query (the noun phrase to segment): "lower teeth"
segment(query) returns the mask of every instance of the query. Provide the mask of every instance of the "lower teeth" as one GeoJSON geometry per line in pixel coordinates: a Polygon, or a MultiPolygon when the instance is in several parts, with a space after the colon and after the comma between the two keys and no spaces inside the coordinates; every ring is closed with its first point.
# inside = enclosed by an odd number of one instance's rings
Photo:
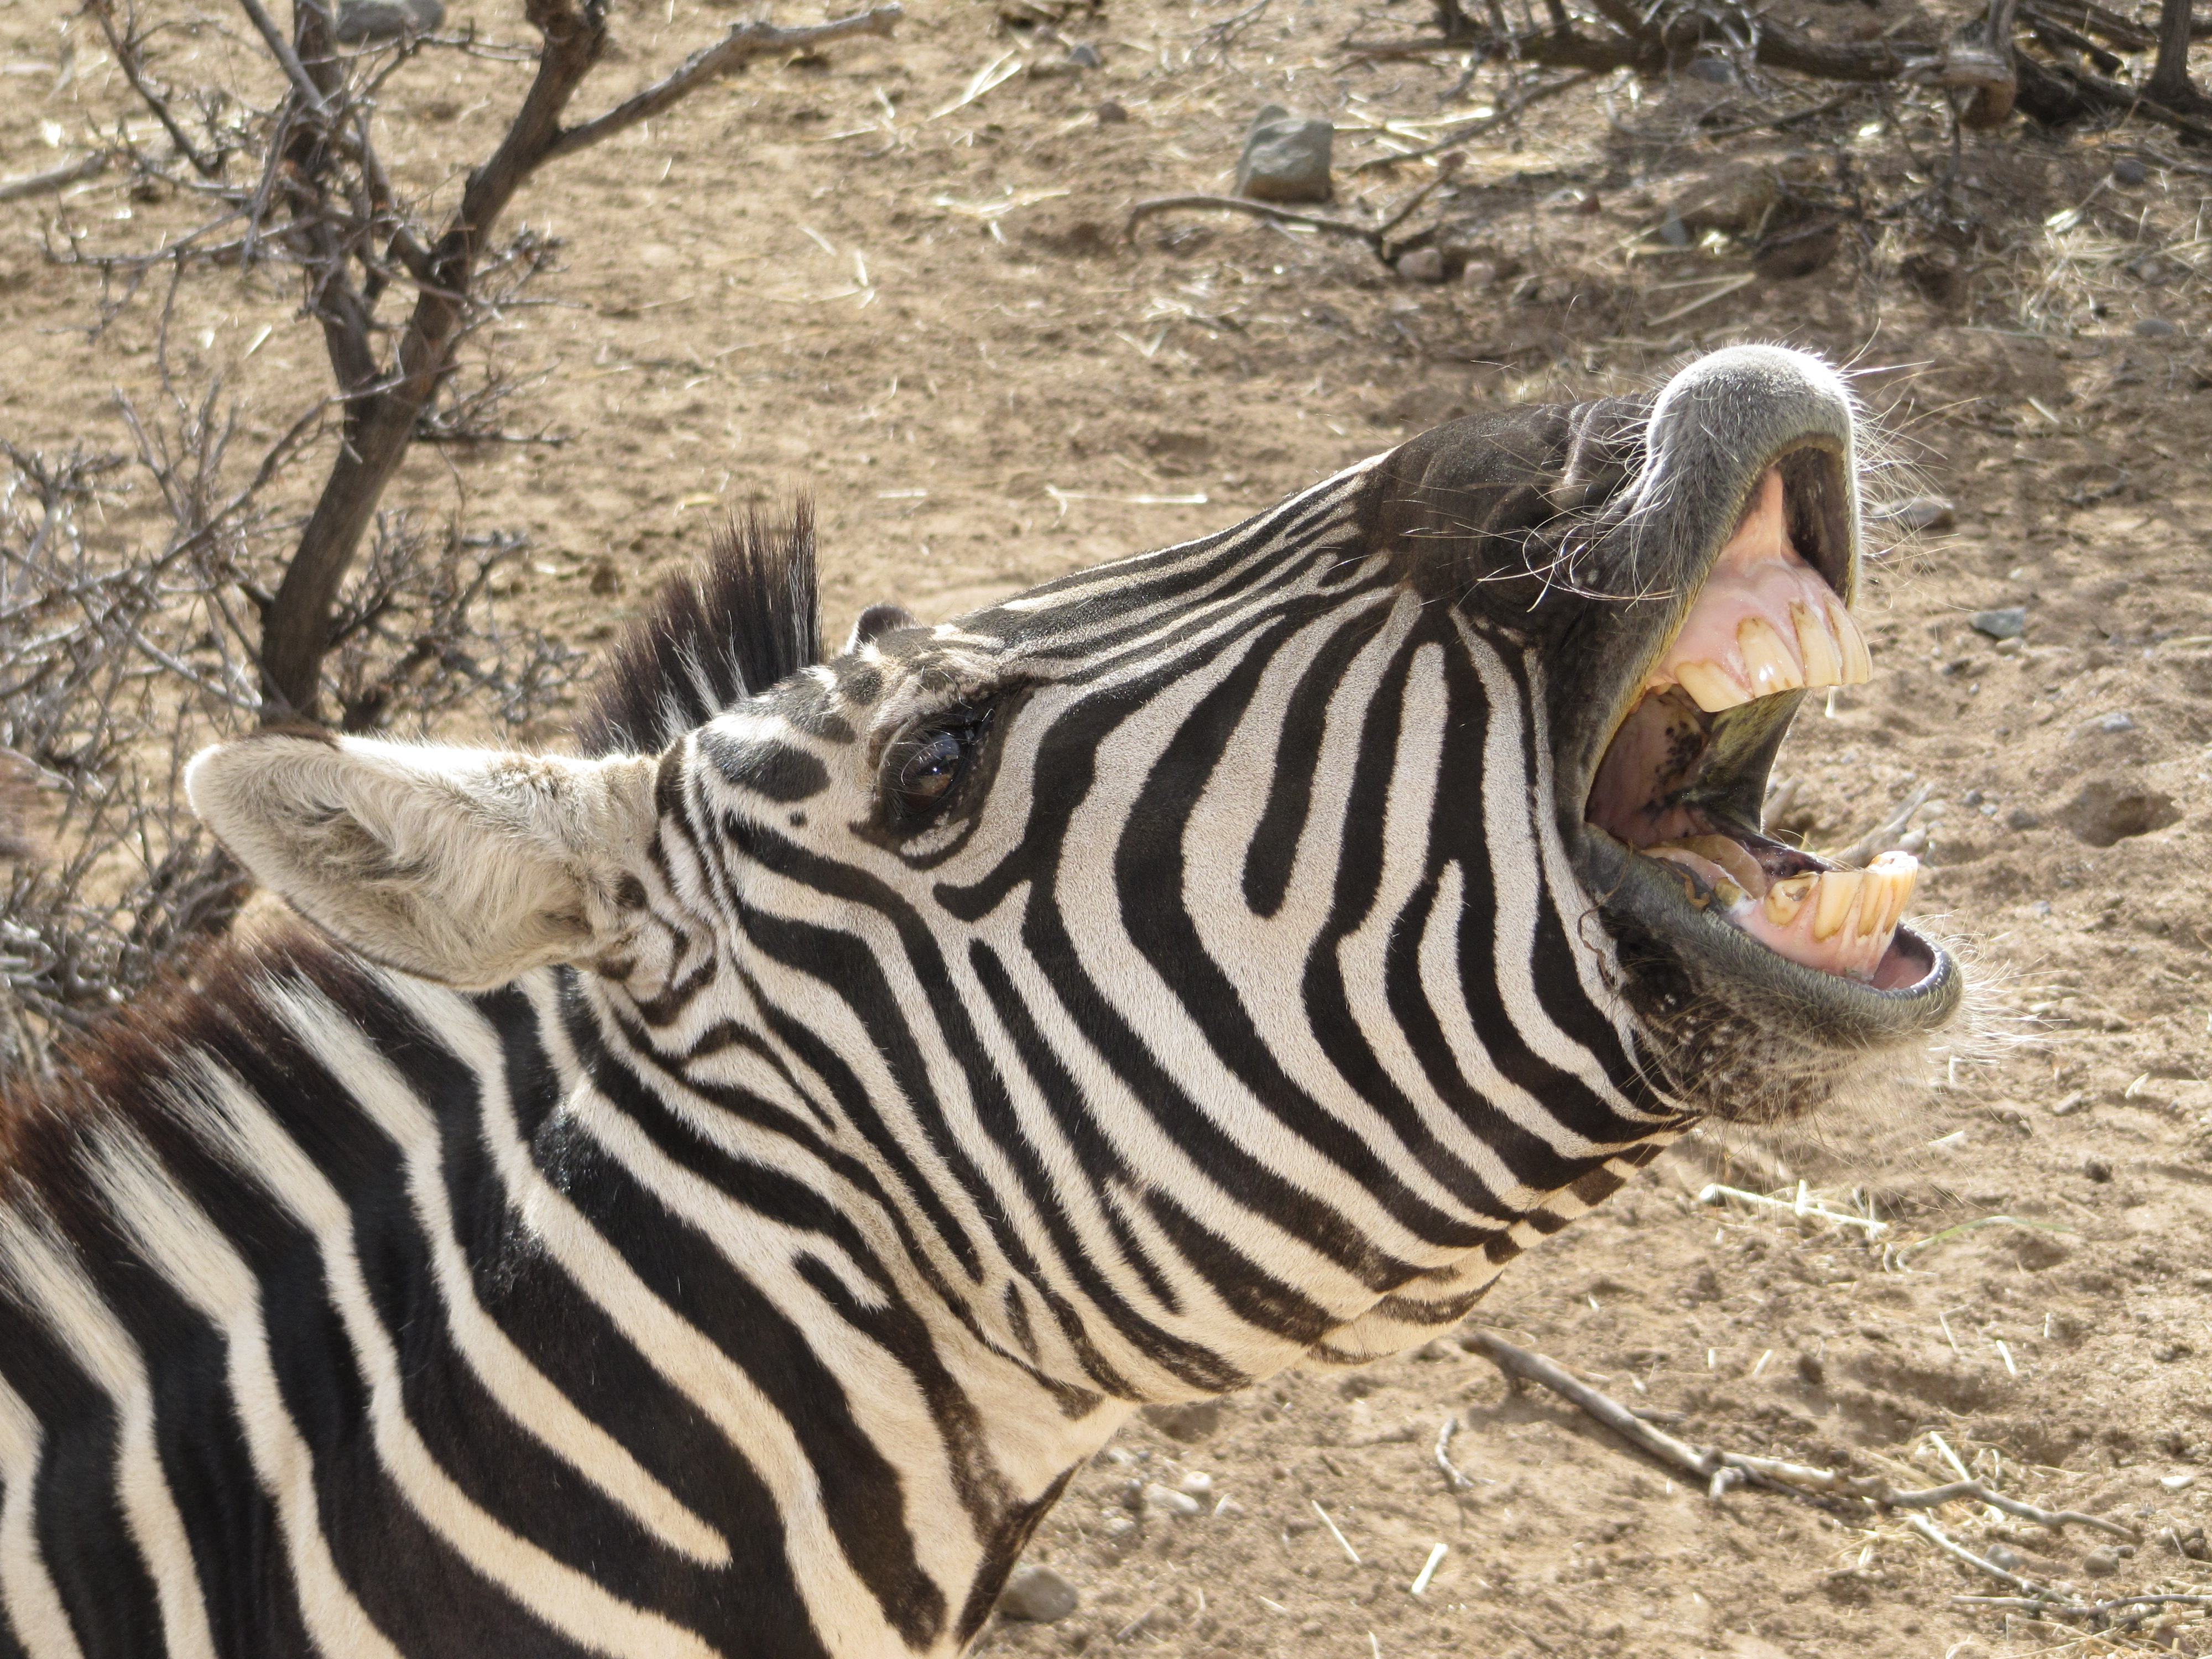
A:
{"type": "Polygon", "coordinates": [[[1862,979],[1871,978],[1883,958],[1917,881],[1917,860],[1901,850],[1884,853],[1865,869],[1806,872],[1771,882],[1747,850],[1724,836],[1698,836],[1644,848],[1644,854],[1688,871],[1712,896],[1713,906],[1730,922],[1786,958],[1825,972],[1862,979]]]}

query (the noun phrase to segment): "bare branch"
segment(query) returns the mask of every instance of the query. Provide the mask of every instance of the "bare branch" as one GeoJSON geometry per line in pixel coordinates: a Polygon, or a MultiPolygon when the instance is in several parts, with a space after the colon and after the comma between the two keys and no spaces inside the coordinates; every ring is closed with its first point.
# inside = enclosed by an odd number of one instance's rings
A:
{"type": "Polygon", "coordinates": [[[75,183],[98,174],[107,166],[109,158],[104,154],[96,154],[39,173],[0,181],[0,204],[57,192],[75,183]]]}
{"type": "Polygon", "coordinates": [[[586,148],[669,108],[701,86],[732,72],[761,58],[861,35],[890,36],[894,24],[902,16],[902,7],[894,2],[821,24],[784,29],[762,21],[733,26],[720,41],[694,54],[665,78],[594,118],[563,131],[545,150],[540,161],[553,160],[586,148]]]}
{"type": "Polygon", "coordinates": [[[2051,1511],[2008,1496],[1976,1480],[1920,1490],[1899,1491],[1877,1477],[1858,1477],[1784,1461],[1698,1448],[1671,1436],[1542,1356],[1519,1348],[1489,1332],[1470,1328],[1461,1334],[1462,1345],[1488,1358],[1513,1378],[1537,1383],[1560,1395],[1643,1449],[1705,1482],[1716,1499],[1731,1485],[1747,1480],[1789,1495],[1855,1501],[1876,1510],[1932,1509],[1965,1499],[1988,1504],[2012,1516],[2054,1530],[2075,1523],[2136,1542],[2139,1534],[2116,1522],[2073,1510],[2051,1511]]]}

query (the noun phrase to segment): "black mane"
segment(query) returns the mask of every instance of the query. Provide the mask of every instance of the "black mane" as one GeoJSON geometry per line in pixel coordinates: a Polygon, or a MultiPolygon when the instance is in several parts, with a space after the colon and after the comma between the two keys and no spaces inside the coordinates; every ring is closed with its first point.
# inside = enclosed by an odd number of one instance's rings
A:
{"type": "Polygon", "coordinates": [[[753,509],[718,532],[703,567],[672,578],[599,672],[590,708],[577,724],[576,737],[585,754],[653,753],[738,702],[820,660],[819,603],[811,506],[801,497],[787,524],[770,524],[753,509]]]}

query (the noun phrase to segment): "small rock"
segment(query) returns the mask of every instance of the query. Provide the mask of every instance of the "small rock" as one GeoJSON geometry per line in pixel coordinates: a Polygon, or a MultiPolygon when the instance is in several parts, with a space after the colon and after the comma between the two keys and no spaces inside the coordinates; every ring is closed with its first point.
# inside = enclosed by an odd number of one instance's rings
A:
{"type": "Polygon", "coordinates": [[[2193,1485],[2196,1478],[2193,1474],[2184,1474],[2160,1478],[2160,1485],[2167,1491],[2179,1492],[2193,1485]]]}
{"type": "Polygon", "coordinates": [[[2007,1572],[2017,1572],[2025,1559],[2017,1553],[2001,1542],[1990,1545],[1984,1552],[1985,1559],[2007,1572]]]}
{"type": "Polygon", "coordinates": [[[1051,1568],[1040,1565],[1020,1566],[1012,1576],[997,1601],[998,1611],[1006,1618],[1039,1623],[1054,1623],[1075,1612],[1080,1598],[1073,1584],[1051,1568]]]}
{"type": "Polygon", "coordinates": [[[2008,827],[2016,831],[2025,832],[2039,827],[2041,822],[2040,816],[2026,807],[2014,807],[2005,813],[2004,821],[2008,827]]]}
{"type": "Polygon", "coordinates": [[[1136,1529],[1137,1522],[1127,1515],[1109,1515],[1100,1522],[1099,1530],[1109,1541],[1121,1539],[1136,1529]]]}
{"type": "Polygon", "coordinates": [[[1178,1489],[1195,1498],[1203,1500],[1212,1494],[1214,1485],[1213,1477],[1208,1473],[1199,1471],[1189,1471],[1177,1483],[1178,1489]]]}
{"type": "Polygon", "coordinates": [[[1109,99],[1103,101],[1097,106],[1096,118],[1100,125],[1127,124],[1131,118],[1125,106],[1116,100],[1109,99]]]}
{"type": "Polygon", "coordinates": [[[2099,719],[2094,724],[2094,730],[2106,734],[2117,734],[2136,730],[2136,723],[2127,711],[2115,711],[2099,719]]]}
{"type": "Polygon", "coordinates": [[[1887,520],[1908,531],[1918,533],[1948,531],[1954,527],[1956,521],[1956,505],[1948,499],[1934,496],[1918,496],[1898,502],[1883,515],[1887,520]]]}
{"type": "Polygon", "coordinates": [[[1690,246],[1692,238],[1679,211],[1671,210],[1659,228],[1659,236],[1664,244],[1674,249],[1690,246]]]}
{"type": "Polygon", "coordinates": [[[1739,78],[1733,64],[1726,58],[1715,56],[1700,56],[1692,59],[1686,67],[1684,72],[1689,78],[1719,86],[1732,86],[1737,83],[1739,78]]]}
{"type": "Polygon", "coordinates": [[[1222,1402],[1216,1398],[1145,1407],[1143,1414],[1147,1422],[1173,1440],[1188,1443],[1203,1439],[1219,1428],[1223,1413],[1222,1402]]]}
{"type": "Polygon", "coordinates": [[[2026,607],[2006,607],[1983,611],[1972,614],[1968,619],[1971,626],[1976,630],[1994,640],[2019,638],[2025,633],[2026,607]]]}
{"type": "Polygon", "coordinates": [[[1087,42],[1078,42],[1069,46],[1066,55],[1066,62],[1081,69],[1094,69],[1103,67],[1103,56],[1095,46],[1087,42]]]}
{"type": "Polygon", "coordinates": [[[1423,247],[1407,252],[1399,258],[1395,267],[1402,279],[1427,283],[1439,283],[1446,280],[1446,264],[1442,252],[1435,247],[1423,247]]]}
{"type": "Polygon", "coordinates": [[[1465,286],[1476,289],[1487,289],[1494,285],[1500,278],[1499,268],[1495,264],[1486,261],[1469,261],[1463,268],[1461,280],[1465,286]]]}
{"type": "Polygon", "coordinates": [[[2109,1548],[2098,1548],[2091,1551],[2085,1555],[2081,1565],[2083,1573],[2090,1577],[2108,1577],[2118,1572],[2120,1565],[2118,1557],[2109,1548]]]}
{"type": "Polygon", "coordinates": [[[611,559],[603,556],[593,562],[589,580],[589,587],[592,594],[599,597],[618,596],[623,590],[623,582],[619,570],[611,559]]]}
{"type": "Polygon", "coordinates": [[[2133,331],[2137,337],[2151,338],[2177,337],[2182,331],[2179,325],[2169,319],[2159,317],[2150,317],[2140,319],[2135,324],[2133,331]]]}
{"type": "Polygon", "coordinates": [[[1325,202],[1331,198],[1333,125],[1328,120],[1295,116],[1281,106],[1270,104],[1261,108],[1245,137],[1237,171],[1236,192],[1251,199],[1285,203],[1325,202]]]}
{"type": "Polygon", "coordinates": [[[2111,169],[2111,177],[2114,184],[2125,187],[2138,187],[2148,182],[2148,170],[2144,162],[2131,157],[2123,157],[2115,160],[2111,169]]]}
{"type": "Polygon", "coordinates": [[[2112,1180],[2113,1172],[2111,1164],[2106,1160],[2094,1155],[2085,1158],[2081,1166],[2082,1172],[2092,1182],[2105,1183],[2112,1180]]]}
{"type": "Polygon", "coordinates": [[[332,33],[335,41],[353,46],[392,40],[434,30],[444,21],[445,9],[441,0],[339,0],[332,33]]]}
{"type": "Polygon", "coordinates": [[[1151,1483],[1143,1489],[1142,1501],[1146,1510],[1183,1518],[1199,1514],[1201,1505],[1197,1498],[1185,1492],[1176,1491],[1158,1483],[1151,1483]]]}

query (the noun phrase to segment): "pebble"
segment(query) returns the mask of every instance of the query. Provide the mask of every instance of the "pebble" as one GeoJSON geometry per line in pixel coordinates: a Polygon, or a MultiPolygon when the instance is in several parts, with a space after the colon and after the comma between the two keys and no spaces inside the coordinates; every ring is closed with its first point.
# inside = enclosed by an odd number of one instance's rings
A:
{"type": "Polygon", "coordinates": [[[1909,531],[1918,532],[1941,532],[1954,528],[1956,521],[1956,505],[1948,499],[1934,496],[1921,496],[1908,499],[1896,504],[1883,516],[1909,531]]]}
{"type": "Polygon", "coordinates": [[[998,1610],[1006,1618],[1039,1623],[1054,1623],[1067,1617],[1078,1608],[1079,1594],[1069,1581],[1049,1567],[1029,1565],[1018,1569],[1010,1578],[997,1603],[998,1610]]]}
{"type": "Polygon", "coordinates": [[[1179,1490],[1198,1499],[1205,1499],[1213,1494],[1214,1479],[1209,1473],[1199,1471],[1189,1471],[1176,1483],[1179,1490]]]}
{"type": "Polygon", "coordinates": [[[2148,169],[2143,162],[2132,157],[2124,157],[2114,160],[2111,170],[2111,178],[2115,184],[2127,187],[2141,186],[2148,180],[2148,169]]]}
{"type": "Polygon", "coordinates": [[[1145,1420],[1174,1440],[1188,1443],[1205,1438],[1219,1428],[1224,1407],[1218,1399],[1205,1399],[1183,1402],[1148,1406],[1142,1410],[1145,1420]]]}
{"type": "Polygon", "coordinates": [[[1095,46],[1087,42],[1077,42],[1067,49],[1066,62],[1079,68],[1092,69],[1103,67],[1103,56],[1095,46]]]}
{"type": "Polygon", "coordinates": [[[1328,120],[1296,116],[1280,105],[1268,104],[1258,111],[1244,140],[1236,174],[1236,193],[1249,198],[1283,203],[1323,202],[1330,199],[1334,127],[1328,120]]]}
{"type": "Polygon", "coordinates": [[[2084,1109],[2089,1103],[2087,1091],[2077,1089],[2051,1104],[2050,1110],[2054,1116],[2066,1116],[2074,1115],[2084,1109]]]}
{"type": "Polygon", "coordinates": [[[2127,711],[2116,711],[2102,717],[2094,722],[2094,729],[2103,733],[2116,734],[2136,730],[2136,723],[2127,711]]]}
{"type": "Polygon", "coordinates": [[[334,40],[345,45],[398,40],[410,33],[418,34],[436,29],[445,19],[443,0],[339,0],[332,32],[334,40]]]}
{"type": "Polygon", "coordinates": [[[2094,1182],[2102,1183],[2111,1182],[2113,1173],[2112,1166],[2106,1160],[2094,1155],[2084,1159],[2081,1168],[2084,1175],[2094,1182]]]}
{"type": "Polygon", "coordinates": [[[1201,1507],[1198,1499],[1186,1492],[1176,1491],[1153,1482],[1144,1488],[1142,1495],[1144,1504],[1147,1510],[1185,1518],[1198,1515],[1201,1507]]]}
{"type": "Polygon", "coordinates": [[[2025,607],[2004,607],[1977,611],[1969,617],[1968,621],[1974,629],[1994,640],[2020,638],[2024,633],[2027,615],[2025,607]]]}
{"type": "Polygon", "coordinates": [[[2017,1553],[2001,1542],[1989,1546],[1984,1553],[1986,1558],[1991,1564],[2008,1572],[2017,1572],[2025,1559],[2017,1553]]]}
{"type": "Polygon", "coordinates": [[[2186,1489],[2194,1483],[2195,1476],[2188,1473],[2160,1478],[2160,1484],[2165,1490],[2176,1492],[2186,1489]]]}
{"type": "Polygon", "coordinates": [[[2029,809],[2023,807],[2015,807],[2006,812],[2004,820],[2008,827],[2016,831],[2024,832],[2039,827],[2041,821],[2039,815],[2029,809]]]}
{"type": "Polygon", "coordinates": [[[1401,277],[1409,281],[1439,284],[1446,279],[1447,270],[1442,252],[1433,247],[1423,247],[1404,253],[1396,262],[1395,268],[1401,277]]]}
{"type": "Polygon", "coordinates": [[[2081,1571],[2090,1577],[2105,1577],[2113,1576],[2119,1569],[2119,1559],[2111,1549],[2100,1548],[2090,1551],[2082,1559],[2081,1571]]]}
{"type": "Polygon", "coordinates": [[[2182,332],[2179,326],[2169,319],[2159,317],[2150,317],[2140,319],[2135,324],[2133,331],[2138,337],[2154,338],[2174,337],[2182,332]]]}
{"type": "Polygon", "coordinates": [[[1127,124],[1131,118],[1125,106],[1116,100],[1111,99],[1102,101],[1097,107],[1096,117],[1100,125],[1127,124]]]}

